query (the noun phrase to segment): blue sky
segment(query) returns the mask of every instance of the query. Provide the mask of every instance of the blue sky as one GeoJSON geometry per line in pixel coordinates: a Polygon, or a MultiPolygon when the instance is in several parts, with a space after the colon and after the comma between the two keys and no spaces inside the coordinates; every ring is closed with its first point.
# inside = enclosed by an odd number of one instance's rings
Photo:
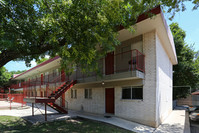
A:
{"type": "Polygon", "coordinates": [[[8,71],[12,71],[16,70],[14,71],[21,70],[27,70],[35,66],[36,66],[36,62],[34,61],[31,62],[32,66],[31,64],[31,67],[26,67],[25,62],[23,61],[12,61],[8,62],[5,66],[8,71]]]}
{"type": "Polygon", "coordinates": [[[169,14],[163,14],[165,15],[165,19],[167,20],[168,25],[172,23],[173,22],[177,22],[182,29],[186,32],[186,36],[185,40],[187,43],[188,44],[194,44],[194,47],[195,51],[199,51],[199,9],[192,11],[192,9],[193,5],[189,2],[186,2],[186,11],[182,12],[177,12],[173,20],[172,21],[168,20],[168,18],[169,14]]]}
{"type": "MultiPolygon", "coordinates": [[[[186,31],[186,36],[185,40],[187,43],[188,44],[194,44],[194,47],[195,51],[199,51],[199,9],[197,10],[192,11],[192,9],[193,5],[189,2],[185,4],[186,6],[186,11],[182,12],[177,12],[173,20],[171,21],[167,18],[169,18],[169,14],[164,14],[167,21],[168,25],[172,23],[173,22],[177,22],[181,28],[185,31],[186,31]]],[[[8,62],[5,66],[8,71],[19,70],[27,70],[31,68],[31,67],[28,68],[26,67],[24,62],[22,61],[15,62],[13,61],[8,62]]],[[[35,61],[34,61],[31,62],[33,68],[36,64],[35,61]]]]}

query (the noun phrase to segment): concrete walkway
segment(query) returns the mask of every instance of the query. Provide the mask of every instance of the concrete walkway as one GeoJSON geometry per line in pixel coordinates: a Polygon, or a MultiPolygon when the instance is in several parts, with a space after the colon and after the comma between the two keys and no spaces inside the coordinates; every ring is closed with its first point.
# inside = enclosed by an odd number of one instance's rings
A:
{"type": "MultiPolygon", "coordinates": [[[[77,117],[80,117],[93,120],[100,121],[102,122],[111,124],[125,129],[139,133],[185,133],[190,133],[189,125],[187,126],[185,119],[186,114],[185,110],[174,110],[170,115],[157,129],[147,126],[143,125],[130,121],[125,120],[114,116],[108,118],[101,115],[92,114],[84,112],[73,111],[69,110],[69,112],[66,116],[66,114],[59,114],[54,110],[49,107],[47,107],[48,112],[47,110],[48,115],[47,117],[48,121],[61,120],[65,119],[69,119],[77,117]]],[[[34,110],[35,110],[35,116],[32,116],[32,109],[30,106],[20,107],[10,110],[1,109],[1,106],[0,107],[0,115],[4,115],[17,116],[21,117],[33,123],[41,122],[45,122],[44,120],[44,116],[40,114],[43,113],[44,115],[44,106],[39,104],[36,105],[41,107],[39,111],[36,107],[34,110]]],[[[2,106],[1,102],[3,101],[0,101],[0,106],[1,104],[2,106]]]]}
{"type": "MultiPolygon", "coordinates": [[[[79,117],[80,117],[84,118],[98,121],[111,124],[125,129],[128,130],[133,131],[139,133],[151,133],[156,129],[148,126],[143,125],[130,121],[125,120],[117,117],[113,117],[107,118],[101,115],[91,114],[83,112],[74,112],[79,117]]],[[[73,112],[69,112],[69,114],[72,113],[73,113],[73,112]]]]}
{"type": "Polygon", "coordinates": [[[166,120],[156,129],[154,133],[190,133],[190,129],[189,125],[187,128],[186,124],[187,124],[190,122],[186,123],[185,118],[186,120],[186,111],[184,110],[173,110],[172,112],[166,120]]]}

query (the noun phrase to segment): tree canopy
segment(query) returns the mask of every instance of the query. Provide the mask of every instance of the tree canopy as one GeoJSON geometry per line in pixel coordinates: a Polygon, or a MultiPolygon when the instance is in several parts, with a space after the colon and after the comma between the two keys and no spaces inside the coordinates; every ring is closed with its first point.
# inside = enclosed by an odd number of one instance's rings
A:
{"type": "Polygon", "coordinates": [[[8,72],[12,75],[11,76],[14,74],[20,74],[26,71],[27,70],[18,70],[16,71],[12,71],[8,72]]]}
{"type": "Polygon", "coordinates": [[[174,39],[176,50],[178,62],[178,64],[173,67],[173,72],[174,70],[173,76],[174,94],[174,99],[184,97],[186,97],[187,93],[188,95],[190,91],[189,92],[190,87],[192,88],[196,88],[198,84],[199,78],[199,58],[196,59],[195,57],[196,53],[192,47],[193,46],[189,46],[185,41],[186,34],[184,30],[180,28],[178,24],[176,23],[172,23],[170,26],[174,39]]]}
{"type": "Polygon", "coordinates": [[[11,74],[7,71],[5,67],[1,67],[0,70],[0,87],[4,87],[5,85],[6,84],[7,84],[11,76],[11,74]]]}
{"type": "Polygon", "coordinates": [[[45,61],[49,59],[47,58],[43,57],[45,58],[39,58],[36,62],[37,65],[40,64],[45,61]]]}
{"type": "MultiPolygon", "coordinates": [[[[137,17],[144,12],[160,4],[164,7],[168,7],[168,12],[171,12],[173,15],[176,11],[185,10],[184,2],[189,0],[180,1],[182,0],[149,0],[145,1],[143,0],[139,1],[135,0],[60,0],[1,0],[0,3],[0,67],[1,67],[11,60],[24,60],[28,66],[32,59],[38,59],[41,55],[48,54],[52,56],[56,54],[62,57],[62,66],[67,68],[69,66],[79,66],[82,68],[93,69],[97,69],[96,61],[103,56],[109,51],[111,51],[121,43],[117,40],[118,30],[118,26],[123,26],[124,28],[128,28],[136,23],[137,17]],[[96,50],[98,48],[101,50],[96,50]]],[[[195,4],[194,9],[198,8],[198,0],[191,1],[195,4]]]]}

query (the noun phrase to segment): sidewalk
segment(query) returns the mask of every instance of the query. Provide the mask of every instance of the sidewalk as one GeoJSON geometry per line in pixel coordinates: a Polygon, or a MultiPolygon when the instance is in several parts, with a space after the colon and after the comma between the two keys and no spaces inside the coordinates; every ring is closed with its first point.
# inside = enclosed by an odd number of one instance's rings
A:
{"type": "Polygon", "coordinates": [[[23,106],[21,105],[23,104],[13,102],[11,103],[10,103],[6,101],[0,101],[0,110],[5,110],[10,109],[10,105],[11,107],[11,109],[15,109],[23,106]]]}
{"type": "Polygon", "coordinates": [[[186,119],[187,115],[186,116],[186,111],[184,110],[173,110],[172,112],[166,120],[156,129],[154,133],[190,133],[190,129],[189,120],[186,119]]]}
{"type": "Polygon", "coordinates": [[[84,118],[98,121],[111,124],[122,128],[128,130],[133,131],[137,133],[151,133],[156,129],[154,128],[140,124],[130,121],[122,119],[117,117],[113,117],[107,118],[101,115],[96,115],[83,112],[74,112],[76,113],[78,117],[80,117],[84,118]]]}
{"type": "MultiPolygon", "coordinates": [[[[173,110],[173,111],[170,115],[157,129],[147,126],[143,125],[130,121],[122,119],[117,117],[112,116],[114,117],[107,118],[102,115],[98,115],[84,112],[76,111],[71,111],[70,109],[68,114],[59,114],[54,110],[49,107],[47,107],[47,113],[48,113],[47,117],[48,121],[67,119],[78,117],[99,121],[117,126],[125,129],[139,133],[190,133],[190,128],[189,121],[187,117],[186,112],[185,110],[173,110]]],[[[1,110],[1,107],[0,110],[0,115],[5,115],[18,116],[23,118],[33,123],[41,122],[45,122],[44,117],[41,113],[44,113],[44,106],[39,104],[36,106],[40,106],[40,112],[37,108],[33,109],[35,110],[35,116],[32,116],[32,108],[30,105],[22,108],[20,106],[18,109],[6,110],[1,110]]]]}

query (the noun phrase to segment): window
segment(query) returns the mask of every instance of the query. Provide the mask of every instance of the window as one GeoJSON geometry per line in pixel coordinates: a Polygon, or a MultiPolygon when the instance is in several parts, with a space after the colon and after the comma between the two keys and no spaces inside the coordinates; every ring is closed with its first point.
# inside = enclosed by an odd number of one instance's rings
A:
{"type": "Polygon", "coordinates": [[[59,69],[56,69],[56,76],[57,76],[61,75],[59,73],[59,69]]]}
{"type": "Polygon", "coordinates": [[[92,89],[85,89],[85,99],[92,99],[92,89]]]}
{"type": "Polygon", "coordinates": [[[53,77],[57,76],[56,75],[56,69],[54,69],[53,72],[53,77]]]}
{"type": "Polygon", "coordinates": [[[77,90],[75,89],[71,89],[71,98],[77,98],[77,90]]]}
{"type": "Polygon", "coordinates": [[[125,87],[123,88],[122,89],[122,99],[143,99],[143,87],[125,87]]]}
{"type": "Polygon", "coordinates": [[[45,74],[45,76],[49,75],[49,72],[45,72],[44,76],[45,74]]]}
{"type": "Polygon", "coordinates": [[[19,87],[21,87],[21,80],[19,83],[19,87]]]}

